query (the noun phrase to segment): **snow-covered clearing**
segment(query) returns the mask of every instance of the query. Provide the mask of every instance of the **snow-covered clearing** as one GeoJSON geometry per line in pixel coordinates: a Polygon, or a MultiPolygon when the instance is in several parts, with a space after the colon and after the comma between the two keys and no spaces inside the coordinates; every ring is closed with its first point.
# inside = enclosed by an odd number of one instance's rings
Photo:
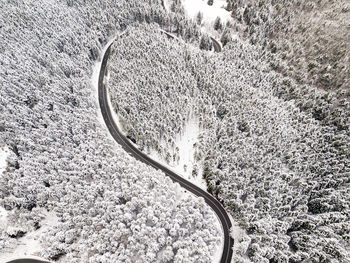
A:
{"type": "Polygon", "coordinates": [[[10,154],[10,150],[6,147],[1,147],[0,150],[0,176],[5,170],[7,166],[7,164],[6,160],[9,154],[10,154]]]}
{"type": "MultiPolygon", "coordinates": [[[[238,255],[246,254],[246,252],[250,243],[251,239],[250,238],[247,234],[245,230],[240,227],[237,222],[234,221],[230,215],[229,215],[232,225],[230,232],[231,237],[234,239],[234,244],[232,250],[233,250],[233,254],[231,262],[234,263],[236,262],[235,258],[242,258],[238,255]]],[[[248,258],[247,256],[245,262],[251,262],[248,258]]]]}
{"type": "Polygon", "coordinates": [[[214,22],[218,16],[221,20],[222,24],[225,24],[232,19],[230,15],[230,12],[225,9],[226,5],[226,0],[214,0],[213,5],[211,6],[207,4],[207,0],[182,0],[183,5],[186,13],[189,17],[195,20],[199,12],[201,12],[203,16],[201,25],[201,29],[206,32],[216,36],[219,34],[214,29],[214,22]]]}
{"type": "Polygon", "coordinates": [[[164,7],[168,13],[170,11],[171,3],[173,1],[169,0],[163,0],[164,7]]]}
{"type": "MultiPolygon", "coordinates": [[[[16,239],[12,247],[2,251],[0,255],[0,262],[5,262],[20,258],[43,259],[38,257],[42,250],[40,243],[40,236],[45,235],[48,228],[52,227],[58,224],[58,220],[57,216],[53,213],[43,209],[40,212],[41,216],[45,218],[40,222],[40,226],[41,226],[38,230],[26,233],[23,237],[16,239]]],[[[4,208],[0,207],[0,229],[5,229],[9,233],[17,227],[10,225],[13,223],[8,220],[8,218],[10,211],[5,210],[4,208]]]]}
{"type": "Polygon", "coordinates": [[[211,6],[207,4],[207,1],[203,0],[182,0],[182,3],[186,12],[186,13],[190,18],[195,19],[200,11],[203,15],[203,22],[206,23],[214,23],[214,22],[217,17],[220,17],[221,21],[225,23],[231,19],[230,12],[225,9],[225,8],[227,4],[225,0],[214,0],[213,5],[211,6]]]}
{"type": "Polygon", "coordinates": [[[207,189],[206,183],[202,176],[202,167],[195,162],[195,146],[198,141],[198,137],[200,132],[198,118],[192,117],[187,123],[184,128],[183,134],[176,134],[175,146],[173,150],[172,148],[173,153],[178,152],[179,160],[171,160],[168,164],[164,157],[155,150],[151,150],[149,156],[163,165],[174,171],[178,174],[182,176],[187,180],[206,191],[207,189]]]}

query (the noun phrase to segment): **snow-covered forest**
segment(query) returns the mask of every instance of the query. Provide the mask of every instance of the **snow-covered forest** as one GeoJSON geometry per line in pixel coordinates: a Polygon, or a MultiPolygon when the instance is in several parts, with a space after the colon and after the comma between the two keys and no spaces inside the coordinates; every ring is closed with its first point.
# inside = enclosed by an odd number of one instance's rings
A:
{"type": "Polygon", "coordinates": [[[0,262],[12,256],[34,255],[58,262],[212,262],[219,249],[222,233],[215,215],[203,200],[186,193],[162,173],[131,158],[110,136],[101,116],[92,75],[96,63],[101,60],[101,51],[111,38],[116,37],[108,65],[109,79],[107,84],[113,105],[126,135],[146,153],[156,151],[169,163],[178,161],[181,157],[175,141],[193,117],[200,123],[198,141],[193,147],[195,164],[191,166],[193,177],[204,177],[208,191],[218,199],[247,235],[235,239],[234,262],[350,262],[350,187],[349,23],[350,8],[347,1],[227,0],[225,13],[215,0],[203,0],[207,13],[198,13],[193,20],[187,18],[189,1],[173,0],[137,0],[99,1],[68,0],[6,1],[0,2],[0,181],[0,262]],[[212,7],[226,19],[215,18],[212,30],[201,28],[212,7]],[[208,33],[220,38],[224,47],[222,53],[214,53],[208,33]],[[175,39],[169,38],[160,29],[176,35],[175,39]]]}
{"type": "MultiPolygon", "coordinates": [[[[278,52],[268,51],[246,39],[246,35],[233,39],[226,44],[223,52],[219,54],[203,51],[181,40],[171,40],[153,26],[131,31],[115,43],[111,60],[109,86],[113,104],[121,118],[121,122],[128,136],[146,152],[151,148],[162,153],[165,161],[180,158],[172,149],[176,135],[181,133],[193,111],[199,119],[201,132],[196,150],[197,167],[201,167],[208,186],[208,190],[220,199],[232,216],[248,234],[248,240],[234,240],[243,243],[237,247],[235,262],[349,262],[349,211],[350,190],[349,185],[350,166],[349,97],[343,92],[349,75],[344,74],[345,78],[336,80],[345,86],[323,87],[316,81],[301,81],[295,78],[296,71],[291,68],[286,75],[276,68],[277,63],[289,63],[293,68],[293,63],[281,59],[278,52]]],[[[242,6],[251,7],[244,1],[236,1],[242,6]]],[[[321,77],[320,73],[314,72],[315,78],[321,77]]],[[[327,57],[328,49],[320,54],[327,57]]]]}
{"type": "Polygon", "coordinates": [[[267,58],[276,70],[286,76],[294,78],[297,82],[310,84],[328,90],[335,90],[349,94],[350,76],[349,60],[350,50],[350,33],[349,29],[350,13],[350,2],[346,0],[329,1],[325,0],[263,0],[259,1],[243,0],[227,0],[228,3],[226,9],[230,11],[233,18],[232,28],[251,43],[274,54],[270,59],[267,58]]]}
{"type": "Polygon", "coordinates": [[[221,233],[214,214],[202,200],[186,194],[164,174],[134,160],[112,140],[100,117],[96,89],[92,86],[91,78],[94,65],[100,58],[100,52],[107,41],[132,24],[155,22],[165,29],[172,28],[189,41],[200,35],[189,21],[181,14],[168,15],[159,1],[40,1],[1,1],[0,38],[0,87],[0,143],[1,149],[9,149],[6,167],[0,177],[0,261],[5,262],[8,256],[23,256],[25,249],[16,249],[35,233],[37,240],[32,240],[28,246],[35,244],[35,251],[28,251],[47,259],[65,262],[210,262],[220,243],[221,233]]]}

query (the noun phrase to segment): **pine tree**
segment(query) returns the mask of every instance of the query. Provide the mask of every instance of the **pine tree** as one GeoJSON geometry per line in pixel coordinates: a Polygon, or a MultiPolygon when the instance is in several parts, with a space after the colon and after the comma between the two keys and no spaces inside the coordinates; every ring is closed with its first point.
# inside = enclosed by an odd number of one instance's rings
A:
{"type": "Polygon", "coordinates": [[[218,16],[215,20],[214,25],[214,29],[218,31],[221,30],[222,30],[222,25],[220,16],[219,18],[218,16]]]}
{"type": "Polygon", "coordinates": [[[223,46],[224,46],[230,41],[230,37],[229,32],[225,31],[222,35],[220,40],[223,46]]]}
{"type": "Polygon", "coordinates": [[[202,12],[198,12],[198,13],[196,17],[196,21],[198,25],[201,25],[203,17],[203,16],[202,12]]]}

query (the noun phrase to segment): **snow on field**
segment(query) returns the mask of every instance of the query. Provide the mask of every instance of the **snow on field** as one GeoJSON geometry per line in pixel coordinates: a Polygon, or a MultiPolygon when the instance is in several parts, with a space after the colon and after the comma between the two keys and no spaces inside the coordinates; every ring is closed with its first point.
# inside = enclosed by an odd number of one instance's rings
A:
{"type": "MultiPolygon", "coordinates": [[[[37,256],[39,256],[42,249],[39,240],[41,235],[45,235],[46,230],[50,227],[54,226],[58,224],[58,218],[54,213],[50,213],[45,210],[42,210],[41,213],[45,218],[40,222],[41,226],[38,230],[32,232],[26,233],[23,237],[16,239],[13,248],[4,249],[0,255],[0,262],[5,262],[13,260],[19,258],[26,258],[41,259],[37,256]]],[[[11,226],[11,222],[7,220],[9,212],[0,206],[0,226],[8,231],[15,227],[11,226]]]]}
{"type": "Polygon", "coordinates": [[[189,17],[195,19],[200,11],[203,15],[203,20],[204,22],[213,23],[218,16],[221,20],[224,24],[225,23],[231,19],[230,12],[225,9],[226,5],[227,4],[225,0],[214,0],[213,4],[212,6],[208,5],[206,0],[182,0],[182,3],[186,12],[189,17]]]}
{"type": "Polygon", "coordinates": [[[10,150],[6,147],[1,147],[0,150],[0,176],[6,168],[7,164],[6,160],[8,155],[10,154],[10,150]]]}
{"type": "Polygon", "coordinates": [[[177,134],[175,141],[175,146],[173,150],[174,152],[178,150],[178,156],[180,157],[178,161],[172,161],[167,163],[164,157],[154,150],[152,150],[149,154],[150,157],[178,174],[202,189],[206,191],[207,189],[206,183],[202,176],[202,167],[197,164],[194,159],[195,145],[198,141],[199,132],[199,121],[195,118],[191,118],[187,123],[184,128],[183,134],[177,134]],[[191,175],[195,167],[195,163],[196,165],[197,176],[191,175]]]}
{"type": "Polygon", "coordinates": [[[214,27],[214,23],[217,17],[220,17],[222,23],[224,24],[228,21],[232,20],[231,15],[230,17],[230,12],[225,9],[226,5],[226,0],[214,0],[212,7],[207,4],[207,0],[182,0],[183,5],[186,13],[189,17],[195,20],[199,12],[202,12],[203,18],[201,26],[202,30],[215,35],[214,27]]]}
{"type": "Polygon", "coordinates": [[[8,214],[7,210],[6,210],[2,207],[0,205],[0,229],[4,229],[4,228],[7,224],[7,216],[8,214]]]}
{"type": "MultiPolygon", "coordinates": [[[[234,256],[237,255],[245,255],[251,240],[249,236],[247,235],[246,231],[241,228],[238,224],[237,222],[236,222],[230,217],[232,223],[231,234],[230,232],[231,236],[234,240],[234,245],[232,249],[233,251],[232,261],[230,262],[234,263],[236,262],[235,258],[242,258],[239,256],[234,256]]],[[[247,256],[245,262],[251,262],[248,258],[247,256]]]]}
{"type": "Polygon", "coordinates": [[[171,0],[163,0],[164,7],[168,13],[170,10],[171,4],[171,0]]]}

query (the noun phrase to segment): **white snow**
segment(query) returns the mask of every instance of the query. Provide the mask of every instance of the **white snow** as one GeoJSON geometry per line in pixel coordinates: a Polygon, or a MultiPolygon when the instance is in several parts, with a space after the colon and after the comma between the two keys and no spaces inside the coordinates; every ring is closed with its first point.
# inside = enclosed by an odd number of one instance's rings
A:
{"type": "Polygon", "coordinates": [[[171,0],[163,0],[164,7],[168,13],[170,10],[171,4],[171,0]]]}
{"type": "Polygon", "coordinates": [[[222,24],[226,24],[226,22],[232,20],[230,12],[225,9],[226,5],[226,0],[215,0],[212,6],[207,5],[207,0],[182,0],[182,1],[186,14],[195,21],[199,12],[201,12],[203,16],[201,27],[202,30],[215,36],[218,37],[218,33],[214,29],[214,23],[217,17],[220,17],[222,24]]]}
{"type": "Polygon", "coordinates": [[[150,157],[165,166],[192,183],[204,190],[207,191],[206,181],[202,177],[202,168],[199,164],[195,162],[194,158],[195,148],[195,144],[198,143],[198,137],[200,132],[199,127],[199,122],[197,118],[193,117],[186,123],[183,134],[177,134],[176,136],[174,149],[171,150],[175,153],[177,147],[179,150],[179,154],[180,160],[168,163],[167,163],[164,157],[153,149],[149,154],[150,157]],[[197,176],[193,176],[192,173],[195,163],[197,166],[198,171],[197,176]]]}
{"type": "Polygon", "coordinates": [[[4,209],[4,208],[0,206],[0,228],[1,230],[4,229],[4,228],[7,224],[7,219],[8,211],[4,209]]]}
{"type": "Polygon", "coordinates": [[[0,150],[0,176],[5,170],[7,166],[7,164],[6,160],[9,154],[10,154],[10,150],[6,147],[1,147],[0,150]]]}
{"type": "MultiPolygon", "coordinates": [[[[231,237],[234,239],[233,253],[231,262],[234,263],[236,262],[235,258],[239,258],[242,256],[236,256],[236,254],[244,255],[247,250],[251,240],[246,231],[239,226],[238,223],[233,220],[229,214],[230,220],[231,218],[232,226],[230,232],[231,237]]],[[[251,262],[247,256],[246,255],[245,262],[251,262]]]]}
{"type": "MultiPolygon", "coordinates": [[[[41,226],[38,230],[31,232],[26,233],[23,237],[17,239],[14,247],[2,250],[0,257],[0,262],[5,262],[21,258],[43,259],[37,256],[41,253],[42,248],[39,240],[41,235],[44,235],[47,229],[58,224],[58,219],[56,215],[52,212],[48,212],[43,209],[41,213],[45,218],[40,222],[41,226]]],[[[7,221],[8,212],[4,208],[0,207],[0,224],[1,228],[5,229],[10,230],[15,227],[9,225],[12,223],[7,221]]]]}
{"type": "Polygon", "coordinates": [[[226,5],[227,4],[225,0],[214,0],[214,2],[212,6],[208,5],[206,0],[182,0],[182,3],[186,12],[186,13],[190,18],[195,19],[200,11],[203,15],[203,19],[204,23],[214,23],[215,19],[220,16],[221,21],[224,23],[232,19],[230,15],[230,12],[225,9],[226,5]]]}

